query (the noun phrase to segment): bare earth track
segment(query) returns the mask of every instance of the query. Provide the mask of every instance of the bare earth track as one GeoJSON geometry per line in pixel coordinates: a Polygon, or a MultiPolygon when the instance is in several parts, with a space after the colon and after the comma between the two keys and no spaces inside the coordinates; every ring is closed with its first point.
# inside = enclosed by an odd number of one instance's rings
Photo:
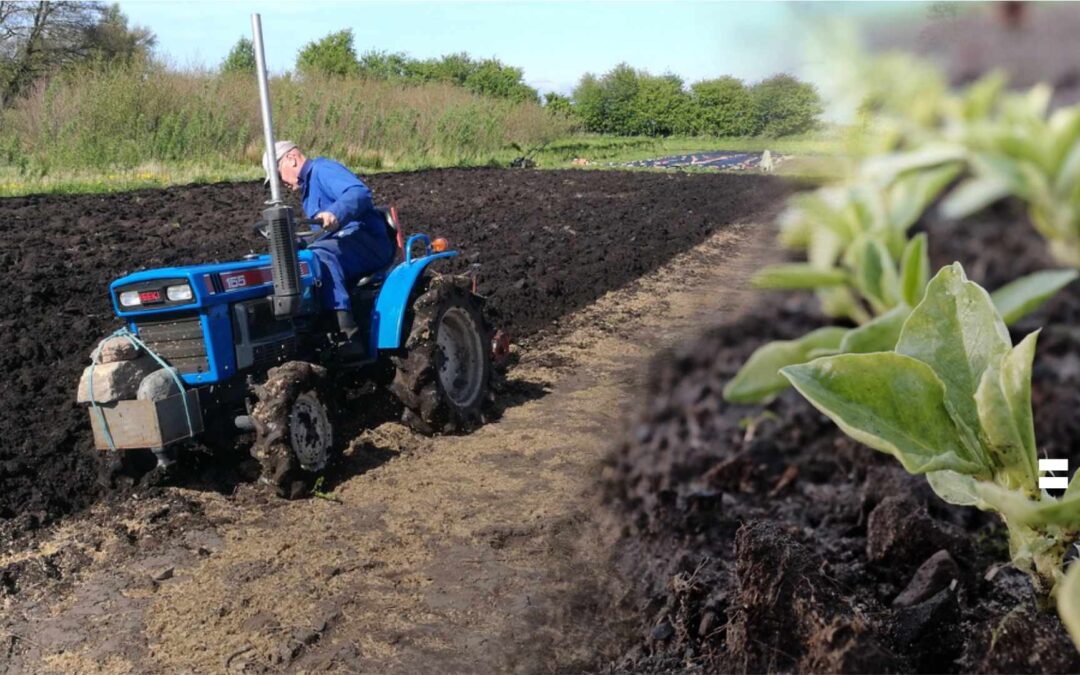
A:
{"type": "Polygon", "coordinates": [[[111,507],[102,503],[43,534],[32,548],[0,559],[0,569],[22,568],[19,593],[7,597],[2,625],[9,672],[273,672],[281,670],[347,672],[470,672],[500,670],[539,672],[601,664],[620,652],[619,618],[610,605],[609,547],[615,534],[598,514],[595,489],[600,464],[652,353],[707,324],[730,316],[746,295],[738,289],[767,253],[772,228],[736,224],[720,231],[651,274],[601,298],[531,341],[511,375],[512,391],[529,391],[498,420],[467,436],[423,439],[392,422],[361,434],[349,447],[352,476],[337,484],[333,501],[278,502],[253,485],[242,484],[233,497],[175,487],[143,494],[111,507]]]}
{"type": "MultiPolygon", "coordinates": [[[[257,184],[213,186],[108,197],[32,198],[0,202],[0,213],[15,224],[4,257],[24,274],[10,279],[21,305],[5,308],[0,335],[5,371],[18,385],[6,390],[0,420],[3,551],[0,555],[0,672],[186,672],[542,670],[604,663],[620,652],[619,621],[609,605],[607,546],[614,533],[602,521],[594,494],[601,457],[608,449],[650,354],[705,322],[719,319],[742,296],[726,292],[752,271],[769,238],[768,229],[733,223],[768,222],[787,189],[777,181],[749,176],[668,176],[590,172],[451,171],[381,176],[371,182],[377,193],[428,229],[448,236],[484,265],[486,291],[501,322],[520,336],[519,363],[511,370],[500,420],[468,436],[425,439],[389,421],[359,433],[330,485],[337,500],[280,501],[243,481],[136,491],[98,502],[83,417],[68,397],[87,347],[110,325],[103,289],[108,279],[131,268],[136,259],[154,265],[227,258],[259,245],[234,236],[261,195],[257,184]],[[78,506],[86,510],[47,525],[78,506]],[[118,216],[142,208],[140,219],[118,216]]],[[[358,429],[369,416],[358,399],[358,429]]]]}

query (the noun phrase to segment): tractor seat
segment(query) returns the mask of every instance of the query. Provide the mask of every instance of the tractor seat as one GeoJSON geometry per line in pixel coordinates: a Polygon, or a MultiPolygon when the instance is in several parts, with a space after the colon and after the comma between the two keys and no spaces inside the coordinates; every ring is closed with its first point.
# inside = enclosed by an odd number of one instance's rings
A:
{"type": "Polygon", "coordinates": [[[360,289],[374,284],[374,283],[383,281],[395,263],[392,260],[389,265],[382,269],[360,278],[354,283],[354,289],[360,289]]]}
{"type": "Polygon", "coordinates": [[[375,207],[382,214],[386,222],[387,234],[391,242],[395,243],[395,252],[389,264],[381,269],[357,280],[352,287],[357,290],[383,281],[395,265],[396,260],[401,254],[402,239],[399,225],[396,220],[396,213],[392,208],[382,207],[375,207]]]}

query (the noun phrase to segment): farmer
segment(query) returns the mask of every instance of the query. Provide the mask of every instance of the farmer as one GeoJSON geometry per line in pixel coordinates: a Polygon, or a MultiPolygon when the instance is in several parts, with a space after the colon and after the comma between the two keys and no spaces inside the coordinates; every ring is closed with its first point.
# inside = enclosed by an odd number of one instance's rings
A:
{"type": "MultiPolygon", "coordinates": [[[[339,162],[320,157],[308,159],[292,141],[279,141],[275,144],[276,168],[282,181],[293,191],[300,190],[304,210],[309,218],[322,221],[323,228],[331,233],[308,247],[318,259],[323,283],[319,291],[322,309],[335,311],[340,330],[349,338],[349,343],[340,350],[345,354],[363,355],[365,350],[352,311],[348,288],[350,282],[384,268],[392,261],[395,247],[389,239],[384,218],[374,207],[371,191],[360,179],[339,162]]],[[[272,170],[268,156],[264,156],[264,165],[268,173],[272,170]]]]}

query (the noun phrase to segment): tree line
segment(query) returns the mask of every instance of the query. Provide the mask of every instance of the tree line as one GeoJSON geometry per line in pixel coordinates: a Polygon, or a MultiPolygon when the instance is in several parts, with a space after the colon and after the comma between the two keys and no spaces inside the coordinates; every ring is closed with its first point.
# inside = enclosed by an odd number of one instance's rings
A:
{"type": "MultiPolygon", "coordinates": [[[[824,106],[813,86],[788,75],[778,75],[751,85],[731,77],[703,80],[686,87],[682,79],[672,74],[656,76],[621,63],[603,76],[585,73],[569,97],[550,92],[542,98],[548,113],[565,118],[584,131],[621,135],[781,136],[808,132],[816,127],[824,106]]],[[[155,38],[145,27],[132,27],[117,5],[98,2],[50,1],[33,2],[0,0],[0,109],[40,80],[76,65],[109,65],[151,61],[155,38]]],[[[399,52],[371,51],[357,55],[352,31],[347,28],[306,44],[298,53],[295,68],[299,75],[352,77],[406,84],[443,83],[459,86],[475,94],[522,103],[542,102],[538,91],[524,82],[522,70],[493,58],[477,59],[464,52],[420,60],[399,52]]],[[[219,66],[222,73],[253,72],[256,64],[251,40],[240,38],[219,66]]]]}
{"type": "MultiPolygon", "coordinates": [[[[494,58],[475,59],[463,52],[430,59],[415,59],[401,52],[370,51],[358,56],[353,43],[354,39],[351,29],[345,29],[306,44],[297,55],[296,70],[301,74],[312,74],[328,76],[357,77],[410,84],[438,82],[460,86],[476,94],[510,100],[514,102],[540,102],[539,92],[524,83],[522,69],[507,65],[494,58]]],[[[224,72],[253,72],[255,68],[254,50],[251,40],[243,37],[238,40],[220,66],[224,72]]]]}
{"type": "MultiPolygon", "coordinates": [[[[549,112],[571,119],[588,132],[633,136],[701,135],[718,137],[783,136],[809,132],[817,127],[824,107],[815,87],[783,73],[750,85],[730,76],[694,82],[688,89],[681,78],[672,74],[656,76],[622,63],[601,77],[586,73],[569,96],[548,92],[543,99],[549,112]]],[[[296,69],[301,73],[361,77],[405,83],[444,82],[461,86],[475,93],[520,102],[540,100],[539,92],[523,82],[523,71],[494,59],[475,60],[465,53],[450,54],[437,59],[413,59],[406,54],[373,51],[357,56],[351,30],[342,30],[307,44],[297,56],[296,69]]],[[[251,41],[241,37],[221,66],[226,71],[255,69],[251,41]]]]}
{"type": "Polygon", "coordinates": [[[821,98],[813,86],[787,74],[779,74],[751,85],[733,77],[723,77],[695,82],[688,89],[678,76],[670,74],[655,76],[623,63],[599,77],[589,73],[583,76],[570,97],[549,93],[545,98],[550,111],[575,118],[585,130],[598,133],[653,136],[694,135],[721,137],[767,136],[776,137],[805,133],[817,128],[823,109],[821,98]]]}

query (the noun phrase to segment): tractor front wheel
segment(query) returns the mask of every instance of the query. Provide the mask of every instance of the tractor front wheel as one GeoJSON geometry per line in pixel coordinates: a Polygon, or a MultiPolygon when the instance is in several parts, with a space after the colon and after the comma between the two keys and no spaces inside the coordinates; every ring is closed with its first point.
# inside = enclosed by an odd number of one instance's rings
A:
{"type": "Polygon", "coordinates": [[[416,431],[426,434],[467,431],[480,422],[483,405],[487,402],[491,367],[489,350],[490,335],[484,320],[479,300],[465,288],[444,276],[430,276],[423,291],[416,297],[411,308],[404,355],[392,357],[396,370],[390,390],[404,404],[403,423],[416,431]]]}
{"type": "Polygon", "coordinates": [[[256,399],[251,415],[256,431],[252,454],[261,464],[263,481],[269,483],[280,496],[291,499],[302,497],[310,491],[314,479],[334,461],[337,449],[333,423],[334,409],[326,369],[306,362],[292,361],[270,369],[266,382],[254,388],[256,399]]]}

